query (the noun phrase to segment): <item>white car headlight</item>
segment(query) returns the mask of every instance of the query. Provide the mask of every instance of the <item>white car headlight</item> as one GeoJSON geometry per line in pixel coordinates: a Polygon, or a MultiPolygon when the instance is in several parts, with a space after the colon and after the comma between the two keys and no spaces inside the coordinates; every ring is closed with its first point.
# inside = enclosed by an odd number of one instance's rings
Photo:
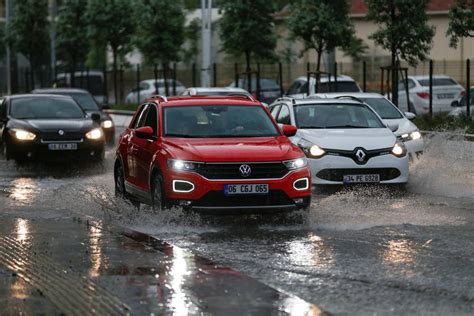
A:
{"type": "Polygon", "coordinates": [[[410,134],[410,139],[412,140],[416,140],[421,138],[422,136],[420,132],[419,131],[415,131],[411,133],[410,134]]]}
{"type": "Polygon", "coordinates": [[[284,161],[283,160],[283,164],[290,170],[293,170],[302,168],[306,166],[307,164],[307,160],[304,158],[300,158],[292,160],[284,161]]]}
{"type": "Polygon", "coordinates": [[[180,160],[169,159],[171,160],[168,160],[168,167],[171,169],[178,171],[193,171],[197,169],[199,163],[180,160]]]}
{"type": "Polygon", "coordinates": [[[102,125],[102,127],[106,129],[114,127],[113,126],[113,122],[110,120],[107,120],[103,121],[101,125],[102,125]]]}
{"type": "Polygon", "coordinates": [[[95,140],[100,139],[103,135],[102,129],[98,128],[94,128],[96,129],[93,129],[87,133],[86,134],[86,138],[93,140],[95,140]]]}
{"type": "Polygon", "coordinates": [[[15,139],[29,141],[36,139],[36,135],[35,134],[24,130],[19,129],[15,129],[13,130],[12,131],[13,135],[17,138],[15,139]]]}
{"type": "Polygon", "coordinates": [[[396,143],[390,152],[394,155],[398,157],[402,157],[406,155],[407,152],[406,149],[405,145],[402,143],[396,143]]]}
{"type": "Polygon", "coordinates": [[[302,139],[298,142],[298,145],[303,151],[308,158],[321,158],[326,152],[320,147],[306,140],[302,139]]]}

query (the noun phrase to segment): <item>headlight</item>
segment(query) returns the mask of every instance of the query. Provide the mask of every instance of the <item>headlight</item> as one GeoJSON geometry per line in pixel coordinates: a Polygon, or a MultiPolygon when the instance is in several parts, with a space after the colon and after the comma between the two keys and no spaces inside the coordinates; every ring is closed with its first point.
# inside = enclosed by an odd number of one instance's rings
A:
{"type": "Polygon", "coordinates": [[[306,166],[307,164],[307,160],[304,158],[299,158],[297,159],[285,161],[283,163],[289,170],[293,170],[301,168],[306,166]]]}
{"type": "Polygon", "coordinates": [[[307,157],[312,158],[319,158],[323,156],[326,152],[320,147],[306,140],[302,139],[298,142],[298,145],[303,151],[307,157]]]}
{"type": "Polygon", "coordinates": [[[415,131],[411,133],[410,132],[410,136],[411,140],[416,140],[421,138],[422,136],[420,132],[419,131],[415,131]]]}
{"type": "Polygon", "coordinates": [[[86,138],[93,140],[95,140],[100,139],[103,135],[103,133],[101,129],[100,128],[97,128],[93,129],[87,133],[86,134],[86,138]]]}
{"type": "Polygon", "coordinates": [[[36,137],[37,136],[33,133],[24,130],[16,129],[12,130],[12,131],[15,137],[19,140],[26,140],[30,141],[35,139],[36,137]]]}
{"type": "Polygon", "coordinates": [[[107,129],[113,127],[113,122],[110,120],[106,120],[104,121],[103,121],[101,125],[102,125],[103,128],[107,129]]]}
{"type": "Polygon", "coordinates": [[[402,157],[406,155],[406,149],[403,143],[396,143],[392,149],[391,153],[396,156],[398,157],[402,157]]]}
{"type": "Polygon", "coordinates": [[[199,163],[186,161],[180,160],[176,160],[170,159],[172,160],[168,160],[168,167],[171,169],[178,171],[193,171],[197,169],[199,163]]]}

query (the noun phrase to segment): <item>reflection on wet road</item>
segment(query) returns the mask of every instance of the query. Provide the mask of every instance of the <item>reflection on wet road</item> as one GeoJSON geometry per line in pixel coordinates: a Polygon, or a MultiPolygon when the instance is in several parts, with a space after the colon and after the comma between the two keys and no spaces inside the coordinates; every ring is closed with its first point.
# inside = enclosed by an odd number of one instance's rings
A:
{"type": "MultiPolygon", "coordinates": [[[[118,275],[130,273],[144,276],[119,281],[107,280],[103,286],[115,287],[119,293],[125,293],[126,287],[142,285],[136,295],[170,306],[176,315],[189,315],[200,309],[199,299],[212,300],[212,288],[208,296],[191,299],[189,293],[201,293],[199,278],[211,278],[207,273],[195,274],[196,265],[182,249],[187,249],[241,272],[266,284],[293,294],[334,314],[417,314],[424,313],[447,314],[473,314],[474,308],[474,143],[444,140],[437,137],[429,143],[425,155],[411,167],[412,177],[406,193],[379,187],[344,189],[329,193],[315,190],[311,212],[272,216],[231,216],[209,217],[173,210],[156,214],[144,207],[139,212],[128,203],[115,199],[113,192],[112,167],[113,151],[109,151],[104,164],[71,170],[49,170],[32,166],[19,168],[0,159],[0,218],[15,218],[13,237],[24,247],[31,247],[31,220],[60,220],[73,217],[90,217],[104,221],[88,228],[84,243],[87,250],[87,276],[98,281],[106,271],[118,275]],[[128,258],[127,265],[119,266],[113,252],[109,252],[110,239],[103,235],[102,225],[109,222],[145,232],[179,246],[159,271],[135,258],[128,258]],[[165,282],[168,287],[156,286],[165,282]]],[[[288,297],[279,302],[279,310],[295,315],[307,313],[305,305],[295,297],[288,297]]],[[[10,291],[16,298],[30,294],[30,285],[18,280],[11,283],[10,291]]],[[[224,304],[216,298],[213,306],[224,304]]],[[[133,243],[122,246],[132,248],[137,246],[133,243]]],[[[75,260],[84,260],[78,253],[75,260]]]]}

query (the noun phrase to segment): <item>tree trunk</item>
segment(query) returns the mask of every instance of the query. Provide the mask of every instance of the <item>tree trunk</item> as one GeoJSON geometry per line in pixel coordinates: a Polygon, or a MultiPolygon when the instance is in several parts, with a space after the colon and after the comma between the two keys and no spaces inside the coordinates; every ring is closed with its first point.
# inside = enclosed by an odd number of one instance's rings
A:
{"type": "Polygon", "coordinates": [[[247,83],[247,89],[251,94],[252,92],[252,77],[250,65],[250,53],[249,51],[245,51],[246,65],[247,83]]]}
{"type": "MultiPolygon", "coordinates": [[[[113,54],[113,72],[114,90],[114,104],[117,104],[118,99],[118,95],[117,76],[117,50],[116,48],[112,48],[113,54]]],[[[140,91],[137,92],[140,93],[140,91]]]]}
{"type": "Polygon", "coordinates": [[[165,95],[167,98],[170,94],[169,93],[169,87],[167,77],[168,68],[168,64],[167,62],[163,62],[162,65],[163,70],[163,74],[165,90],[165,95]]]}

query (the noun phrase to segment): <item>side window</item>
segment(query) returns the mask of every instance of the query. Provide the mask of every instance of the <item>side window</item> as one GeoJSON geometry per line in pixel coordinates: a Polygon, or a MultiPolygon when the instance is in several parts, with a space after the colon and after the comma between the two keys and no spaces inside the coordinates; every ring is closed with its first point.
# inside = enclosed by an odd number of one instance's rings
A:
{"type": "Polygon", "coordinates": [[[301,82],[299,81],[295,81],[290,87],[287,92],[287,94],[291,95],[292,94],[296,94],[298,93],[299,89],[301,86],[301,82]]]}
{"type": "Polygon", "coordinates": [[[157,134],[157,121],[158,123],[157,116],[157,110],[155,105],[151,104],[148,107],[147,117],[143,126],[148,126],[152,128],[154,132],[154,135],[156,138],[157,134]]]}
{"type": "Polygon", "coordinates": [[[3,100],[0,104],[0,119],[5,119],[7,115],[7,109],[6,100],[3,100]]]}
{"type": "Polygon", "coordinates": [[[151,86],[147,83],[142,83],[139,85],[139,89],[142,90],[148,90],[150,87],[151,86]]]}
{"type": "Polygon", "coordinates": [[[146,115],[148,108],[148,104],[144,104],[141,108],[139,114],[137,115],[135,120],[131,126],[134,129],[144,126],[144,124],[143,126],[146,116],[146,115]]]}
{"type": "MultiPolygon", "coordinates": [[[[404,91],[405,89],[405,81],[399,81],[399,83],[398,87],[399,91],[404,91]]],[[[412,81],[414,80],[408,79],[408,89],[411,89],[415,87],[415,83],[412,81]]]]}
{"type": "Polygon", "coordinates": [[[283,105],[278,115],[277,122],[281,124],[291,124],[290,115],[290,113],[288,107],[289,106],[283,105]]]}
{"type": "Polygon", "coordinates": [[[278,112],[281,106],[282,105],[276,104],[278,105],[273,106],[270,110],[271,115],[276,119],[278,112]]]}
{"type": "Polygon", "coordinates": [[[303,94],[307,94],[308,92],[308,82],[304,82],[306,83],[302,84],[299,90],[299,93],[303,94]]]}

